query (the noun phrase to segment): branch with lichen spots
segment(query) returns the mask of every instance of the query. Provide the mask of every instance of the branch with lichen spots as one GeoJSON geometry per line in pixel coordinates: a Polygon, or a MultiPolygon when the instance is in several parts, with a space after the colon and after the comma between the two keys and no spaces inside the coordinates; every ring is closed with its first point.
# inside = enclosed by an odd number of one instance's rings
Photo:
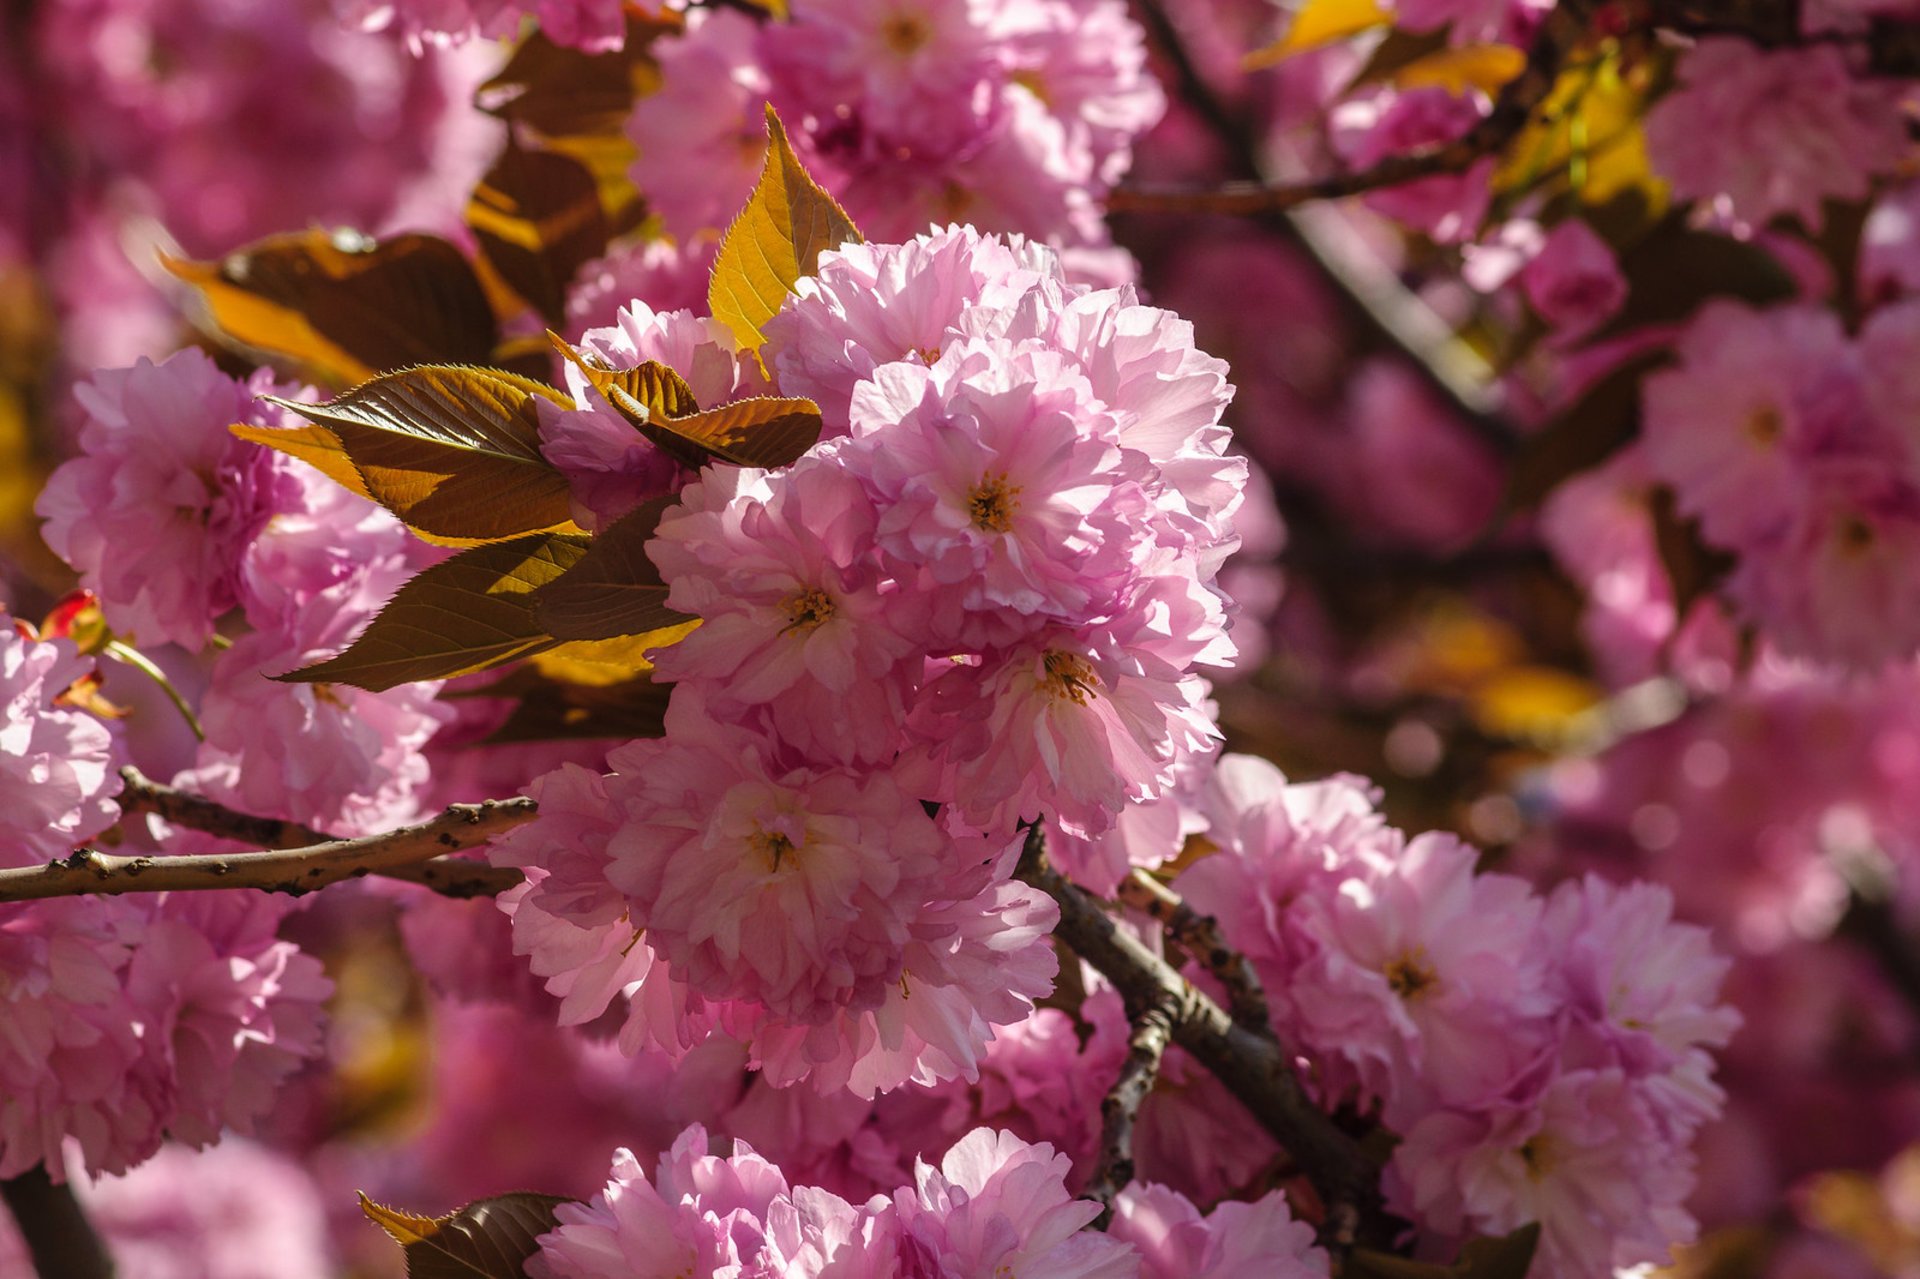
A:
{"type": "Polygon", "coordinates": [[[1092,895],[1064,878],[1046,860],[1044,835],[1037,824],[1029,829],[1015,878],[1053,897],[1061,915],[1054,934],[1116,986],[1131,1020],[1138,1023],[1150,1008],[1165,1007],[1171,1018],[1171,1039],[1213,1074],[1287,1150],[1327,1206],[1323,1237],[1338,1247],[1359,1237],[1386,1243],[1390,1234],[1380,1203],[1377,1165],[1306,1094],[1289,1060],[1274,1041],[1236,1024],[1226,1011],[1120,926],[1092,895]]]}
{"type": "MultiPolygon", "coordinates": [[[[124,787],[116,799],[124,813],[156,815],[171,824],[266,849],[293,850],[336,842],[339,837],[298,823],[242,813],[209,799],[151,780],[133,766],[120,769],[124,787]]],[[[446,897],[461,899],[494,896],[520,883],[523,877],[519,871],[460,858],[438,855],[425,861],[369,871],[386,878],[418,884],[446,897]]]]}
{"type": "Polygon", "coordinates": [[[1173,1032],[1174,1005],[1168,999],[1145,1008],[1133,1023],[1126,1054],[1117,1077],[1101,1104],[1101,1141],[1097,1165],[1082,1196],[1102,1204],[1102,1213],[1092,1226],[1103,1231],[1111,1223],[1113,1198],[1133,1179],[1132,1133],[1139,1110],[1154,1085],[1173,1032]]]}
{"type": "Polygon", "coordinates": [[[1243,955],[1227,944],[1214,917],[1198,912],[1148,873],[1135,868],[1119,885],[1117,893],[1120,902],[1153,918],[1181,948],[1219,980],[1227,992],[1228,1007],[1235,1023],[1254,1033],[1272,1037],[1268,1003],[1259,978],[1243,955]]]}
{"type": "MultiPolygon", "coordinates": [[[[450,806],[430,821],[381,834],[346,840],[326,840],[306,846],[230,853],[172,856],[117,856],[86,847],[43,867],[0,869],[0,903],[66,896],[251,888],[297,895],[348,879],[374,874],[409,880],[457,896],[489,895],[519,882],[519,873],[450,859],[444,855],[483,846],[490,838],[531,820],[537,811],[533,800],[520,798],[450,806]]],[[[229,813],[237,822],[214,834],[225,834],[251,818],[229,813]]],[[[288,834],[305,829],[283,823],[288,834]]]]}

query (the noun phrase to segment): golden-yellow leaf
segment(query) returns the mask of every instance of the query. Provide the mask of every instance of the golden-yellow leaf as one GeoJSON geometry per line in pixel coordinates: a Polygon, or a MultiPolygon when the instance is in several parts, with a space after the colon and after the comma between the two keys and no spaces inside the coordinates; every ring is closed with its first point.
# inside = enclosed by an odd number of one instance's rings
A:
{"type": "Polygon", "coordinates": [[[1295,12],[1286,34],[1274,43],[1247,55],[1243,60],[1244,69],[1251,71],[1273,66],[1295,55],[1348,39],[1365,31],[1390,25],[1393,14],[1378,0],[1306,0],[1295,12]]]}
{"type": "Polygon", "coordinates": [[[167,270],[202,292],[207,326],[248,350],[268,352],[296,362],[313,380],[335,385],[356,383],[385,370],[416,364],[485,362],[498,338],[495,318],[477,276],[458,247],[434,236],[411,234],[376,242],[356,233],[315,230],[266,238],[207,263],[162,257],[167,270]]]}
{"type": "Polygon", "coordinates": [[[1456,96],[1474,89],[1491,97],[1526,68],[1526,55],[1520,48],[1502,44],[1479,44],[1444,49],[1417,59],[1401,67],[1391,78],[1398,88],[1439,87],[1456,96]]]}
{"type": "MultiPolygon", "coordinates": [[[[570,525],[570,494],[567,479],[540,454],[537,404],[542,400],[569,409],[573,401],[549,386],[499,370],[428,365],[379,376],[324,404],[272,400],[308,419],[337,441],[365,486],[361,489],[418,531],[444,538],[493,539],[570,525]]],[[[323,437],[313,436],[299,442],[324,471],[338,462],[324,455],[323,437]]]]}
{"type": "Polygon", "coordinates": [[[309,464],[331,479],[362,497],[371,499],[372,495],[337,435],[328,427],[316,424],[290,428],[273,428],[238,422],[228,428],[237,437],[274,449],[309,464]]]}
{"type": "Polygon", "coordinates": [[[1599,205],[1631,191],[1641,196],[1650,218],[1659,218],[1669,199],[1668,185],[1650,169],[1641,124],[1654,70],[1644,60],[1624,68],[1617,48],[1594,60],[1564,71],[1532,119],[1510,145],[1491,183],[1501,193],[1526,191],[1548,182],[1562,181],[1583,204],[1599,205]]]}
{"type": "Polygon", "coordinates": [[[840,205],[809,175],[793,151],[779,118],[770,103],[765,110],[770,144],[762,174],[745,208],[729,227],[722,242],[710,280],[709,302],[712,315],[727,327],[743,350],[757,351],[764,341],[763,326],[778,310],[794,283],[813,272],[820,252],[847,243],[861,243],[863,237],[840,205]]]}

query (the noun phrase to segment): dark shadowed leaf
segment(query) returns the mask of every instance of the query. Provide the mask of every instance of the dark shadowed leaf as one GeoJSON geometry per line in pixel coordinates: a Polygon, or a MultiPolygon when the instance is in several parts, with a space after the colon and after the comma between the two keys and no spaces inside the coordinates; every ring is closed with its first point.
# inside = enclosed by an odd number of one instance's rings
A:
{"type": "Polygon", "coordinates": [[[1537,1247],[1541,1227],[1535,1222],[1502,1237],[1477,1239],[1465,1245],[1458,1260],[1449,1265],[1419,1262],[1363,1248],[1352,1252],[1343,1273],[1346,1279],[1525,1279],[1537,1247]]]}
{"type": "Polygon", "coordinates": [[[1718,585],[1733,569],[1735,561],[1732,555],[1707,545],[1701,538],[1698,523],[1681,515],[1676,508],[1673,491],[1663,486],[1653,491],[1650,505],[1656,546],[1674,596],[1675,618],[1684,620],[1693,603],[1718,585]]]}
{"type": "Polygon", "coordinates": [[[1670,215],[1620,253],[1620,266],[1630,289],[1622,313],[1600,334],[1600,339],[1645,325],[1684,321],[1710,297],[1730,297],[1759,306],[1788,299],[1797,291],[1791,276],[1771,253],[1754,243],[1688,227],[1679,214],[1670,215]]]}
{"type": "Polygon", "coordinates": [[[821,429],[820,410],[810,399],[755,397],[684,417],[655,417],[640,426],[641,432],[660,446],[694,467],[715,459],[736,465],[771,468],[790,464],[818,441],[821,429]]]}
{"type": "Polygon", "coordinates": [[[460,696],[512,698],[514,705],[506,720],[485,740],[489,744],[606,738],[627,740],[662,736],[664,729],[664,715],[672,686],[643,677],[604,685],[583,685],[550,679],[525,665],[484,688],[464,691],[460,696]]]}
{"type": "Polygon", "coordinates": [[[619,411],[637,426],[655,417],[682,417],[698,412],[699,407],[688,384],[670,367],[650,360],[633,369],[612,369],[592,353],[575,347],[550,330],[548,337],[555,350],[583,373],[589,382],[619,411]]]}
{"type": "Polygon", "coordinates": [[[478,242],[484,260],[510,288],[553,324],[564,318],[567,287],[580,267],[603,252],[611,233],[594,176],[575,159],[550,152],[529,150],[511,142],[471,195],[465,217],[478,242]]]}
{"type": "Polygon", "coordinates": [[[820,253],[848,242],[859,243],[863,238],[840,205],[808,174],[792,150],[778,116],[769,103],[766,109],[769,144],[765,166],[747,205],[726,232],[711,277],[708,297],[712,314],[731,331],[742,350],[757,350],[764,342],[762,327],[778,310],[795,281],[813,273],[820,253]]]}
{"type": "Polygon", "coordinates": [[[367,492],[411,526],[436,536],[478,539],[505,537],[569,524],[568,481],[539,453],[537,401],[571,407],[571,400],[548,386],[498,370],[429,366],[379,376],[322,405],[274,400],[335,434],[363,481],[367,492]]]}
{"type": "Polygon", "coordinates": [[[410,579],[346,651],[324,662],[278,677],[293,682],[339,682],[376,692],[415,680],[449,678],[482,670],[556,646],[557,641],[541,627],[533,611],[533,591],[557,579],[585,555],[589,540],[583,536],[542,533],[470,548],[410,579]]]}
{"type": "Polygon", "coordinates": [[[524,1279],[524,1261],[538,1251],[537,1237],[556,1228],[555,1210],[569,1198],[523,1192],[477,1201],[441,1218],[429,1218],[376,1205],[364,1193],[359,1197],[364,1214],[404,1248],[408,1279],[524,1279]]]}
{"type": "Polygon", "coordinates": [[[291,360],[315,380],[332,385],[348,385],[387,370],[415,364],[486,362],[497,338],[495,319],[479,280],[459,248],[432,235],[403,235],[377,243],[357,233],[316,230],[267,238],[210,263],[162,258],[169,271],[202,291],[211,328],[245,347],[291,360]]]}
{"type": "Polygon", "coordinates": [[[663,514],[678,500],[667,496],[650,501],[598,533],[584,556],[560,578],[536,591],[535,616],[542,629],[555,638],[573,640],[601,640],[645,634],[685,624],[692,619],[666,607],[667,588],[645,550],[663,514]]]}
{"type": "Polygon", "coordinates": [[[526,125],[546,137],[588,134],[622,134],[634,99],[656,90],[660,76],[648,50],[655,36],[682,28],[677,15],[666,13],[656,19],[629,14],[625,42],[621,50],[595,54],[557,45],[538,31],[523,41],[501,71],[477,90],[476,104],[480,109],[515,124],[526,125]]]}

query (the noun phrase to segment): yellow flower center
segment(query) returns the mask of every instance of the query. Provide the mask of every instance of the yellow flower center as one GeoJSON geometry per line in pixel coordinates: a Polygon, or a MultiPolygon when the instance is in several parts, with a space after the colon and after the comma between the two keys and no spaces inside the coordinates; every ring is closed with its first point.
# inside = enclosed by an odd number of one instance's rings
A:
{"type": "Polygon", "coordinates": [[[1084,659],[1072,654],[1050,650],[1042,657],[1046,678],[1042,686],[1052,697],[1071,700],[1074,704],[1084,706],[1092,698],[1097,696],[1098,678],[1090,664],[1084,659]]]}
{"type": "Polygon", "coordinates": [[[1531,1138],[1520,1147],[1519,1152],[1530,1180],[1538,1181],[1552,1172],[1554,1153],[1552,1142],[1546,1134],[1539,1134],[1531,1138]]]}
{"type": "Polygon", "coordinates": [[[912,13],[897,13],[882,24],[881,33],[884,44],[895,53],[903,57],[910,56],[930,42],[933,32],[923,17],[912,13]]]}
{"type": "Polygon", "coordinates": [[[1003,473],[997,476],[985,475],[969,497],[968,508],[973,526],[984,531],[1003,533],[1010,531],[1013,515],[1018,505],[1019,487],[1007,484],[1007,475],[1003,473]]]}
{"type": "Polygon", "coordinates": [[[1413,1000],[1439,983],[1437,975],[1424,961],[1424,956],[1417,951],[1395,959],[1386,966],[1384,973],[1391,989],[1403,1000],[1413,1000]]]}
{"type": "Polygon", "coordinates": [[[1778,408],[1772,405],[1764,405],[1755,409],[1749,416],[1746,423],[1746,432],[1753,442],[1764,447],[1771,447],[1779,439],[1785,428],[1784,419],[1778,408]]]}
{"type": "Polygon", "coordinates": [[[792,840],[783,834],[758,829],[749,841],[753,850],[769,858],[771,870],[778,871],[784,858],[795,851],[796,847],[792,840]]]}
{"type": "Polygon", "coordinates": [[[790,620],[783,632],[808,631],[821,625],[833,616],[835,609],[832,599],[823,591],[817,588],[808,588],[787,599],[783,605],[790,620]]]}

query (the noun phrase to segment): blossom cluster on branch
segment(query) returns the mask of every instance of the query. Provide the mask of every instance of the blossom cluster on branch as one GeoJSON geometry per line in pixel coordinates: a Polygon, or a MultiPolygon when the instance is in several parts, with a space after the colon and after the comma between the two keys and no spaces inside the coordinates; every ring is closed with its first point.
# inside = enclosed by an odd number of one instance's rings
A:
{"type": "Polygon", "coordinates": [[[21,1237],[0,1229],[0,1269],[69,1267],[31,1196],[92,1215],[109,1252],[156,1272],[197,1250],[226,1279],[269,1250],[287,1275],[379,1268],[343,1227],[352,1196],[414,1256],[421,1221],[553,1279],[631,1275],[1583,1278],[1682,1260],[1752,1274],[1897,1272],[1920,1021],[1920,734],[1919,192],[1910,4],[1358,0],[727,0],[337,0],[260,8],[184,0],[46,0],[0,20],[0,302],[19,316],[0,377],[0,494],[0,1187],[21,1237]],[[171,1168],[282,1202],[223,1215],[153,1179],[171,1168]]]}

